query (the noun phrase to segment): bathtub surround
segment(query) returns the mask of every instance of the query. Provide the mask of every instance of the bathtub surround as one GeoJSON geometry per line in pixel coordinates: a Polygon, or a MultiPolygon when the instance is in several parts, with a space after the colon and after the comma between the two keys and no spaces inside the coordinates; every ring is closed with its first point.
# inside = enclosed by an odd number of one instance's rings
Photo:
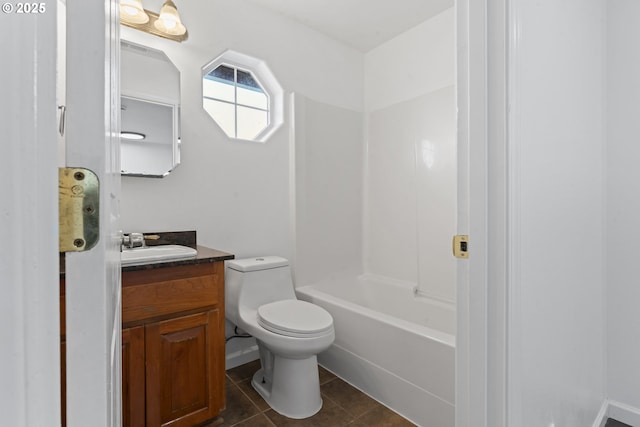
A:
{"type": "Polygon", "coordinates": [[[455,234],[456,194],[454,55],[453,9],[449,9],[364,55],[365,106],[362,141],[354,125],[358,119],[356,113],[296,94],[294,114],[295,191],[294,220],[296,283],[300,285],[360,272],[412,283],[424,295],[455,304],[454,261],[450,254],[451,235],[455,234]],[[326,129],[326,123],[336,123],[335,129],[326,129]],[[318,259],[328,260],[318,264],[318,259]]]}
{"type": "Polygon", "coordinates": [[[364,225],[364,269],[365,273],[414,283],[418,291],[424,295],[451,303],[455,303],[455,262],[450,253],[451,238],[456,232],[456,182],[457,170],[455,128],[454,12],[451,8],[367,53],[365,57],[365,130],[367,151],[365,176],[364,225]]]}
{"type": "Polygon", "coordinates": [[[422,295],[455,304],[455,259],[451,255],[451,239],[456,230],[456,193],[455,95],[454,86],[449,86],[368,114],[368,157],[366,223],[366,273],[411,282],[422,295]]]}
{"type": "Polygon", "coordinates": [[[362,242],[363,158],[365,154],[362,126],[363,114],[358,112],[311,100],[300,94],[294,94],[294,141],[292,145],[294,164],[294,176],[293,221],[295,284],[313,283],[331,276],[353,276],[362,273],[362,242]]]}

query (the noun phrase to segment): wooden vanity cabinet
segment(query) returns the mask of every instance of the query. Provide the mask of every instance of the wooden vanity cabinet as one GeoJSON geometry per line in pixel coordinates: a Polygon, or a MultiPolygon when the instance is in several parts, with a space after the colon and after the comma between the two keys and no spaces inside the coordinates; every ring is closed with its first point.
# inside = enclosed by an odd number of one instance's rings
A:
{"type": "Polygon", "coordinates": [[[188,427],[195,426],[218,416],[225,405],[224,364],[224,267],[222,262],[200,264],[124,272],[122,278],[123,370],[123,420],[125,426],[168,427],[188,427]],[[139,399],[142,394],[144,402],[139,399]]]}
{"type": "MultiPolygon", "coordinates": [[[[224,265],[222,261],[173,266],[122,272],[122,407],[124,427],[193,427],[213,419],[225,408],[224,297],[224,265]]],[[[63,379],[65,370],[64,307],[64,280],[61,280],[61,350],[63,379]]],[[[63,427],[65,424],[65,385],[62,381],[63,414],[63,427]]]]}

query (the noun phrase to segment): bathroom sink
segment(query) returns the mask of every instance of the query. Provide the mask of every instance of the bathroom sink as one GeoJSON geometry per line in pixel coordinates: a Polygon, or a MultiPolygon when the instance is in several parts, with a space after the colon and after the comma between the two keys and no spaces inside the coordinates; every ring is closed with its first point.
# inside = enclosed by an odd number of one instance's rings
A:
{"type": "Polygon", "coordinates": [[[191,259],[195,258],[197,254],[197,250],[192,248],[178,245],[161,245],[155,246],[140,247],[131,249],[127,248],[123,249],[121,256],[121,263],[123,266],[157,263],[178,260],[191,259]]]}

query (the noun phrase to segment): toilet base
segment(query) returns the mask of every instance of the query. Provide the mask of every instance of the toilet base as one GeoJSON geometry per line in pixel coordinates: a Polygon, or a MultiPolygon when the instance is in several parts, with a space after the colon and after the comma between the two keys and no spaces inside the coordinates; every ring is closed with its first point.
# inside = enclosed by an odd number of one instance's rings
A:
{"type": "Polygon", "coordinates": [[[253,375],[252,386],[275,411],[289,418],[296,419],[301,419],[310,417],[317,413],[322,407],[322,401],[320,393],[317,359],[315,355],[306,359],[287,359],[277,356],[273,356],[272,381],[266,376],[264,366],[253,375]]]}

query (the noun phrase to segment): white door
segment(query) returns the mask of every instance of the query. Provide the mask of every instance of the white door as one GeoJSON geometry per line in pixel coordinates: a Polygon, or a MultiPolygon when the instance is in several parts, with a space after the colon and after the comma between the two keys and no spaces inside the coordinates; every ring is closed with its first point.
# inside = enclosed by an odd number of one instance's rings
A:
{"type": "Polygon", "coordinates": [[[66,22],[66,133],[65,138],[66,166],[88,168],[97,175],[100,183],[100,212],[99,240],[95,247],[85,252],[68,253],[66,260],[66,300],[67,426],[72,427],[121,426],[121,341],[120,236],[118,231],[120,182],[119,149],[119,30],[117,23],[117,0],[102,1],[66,1],[66,22]]]}

